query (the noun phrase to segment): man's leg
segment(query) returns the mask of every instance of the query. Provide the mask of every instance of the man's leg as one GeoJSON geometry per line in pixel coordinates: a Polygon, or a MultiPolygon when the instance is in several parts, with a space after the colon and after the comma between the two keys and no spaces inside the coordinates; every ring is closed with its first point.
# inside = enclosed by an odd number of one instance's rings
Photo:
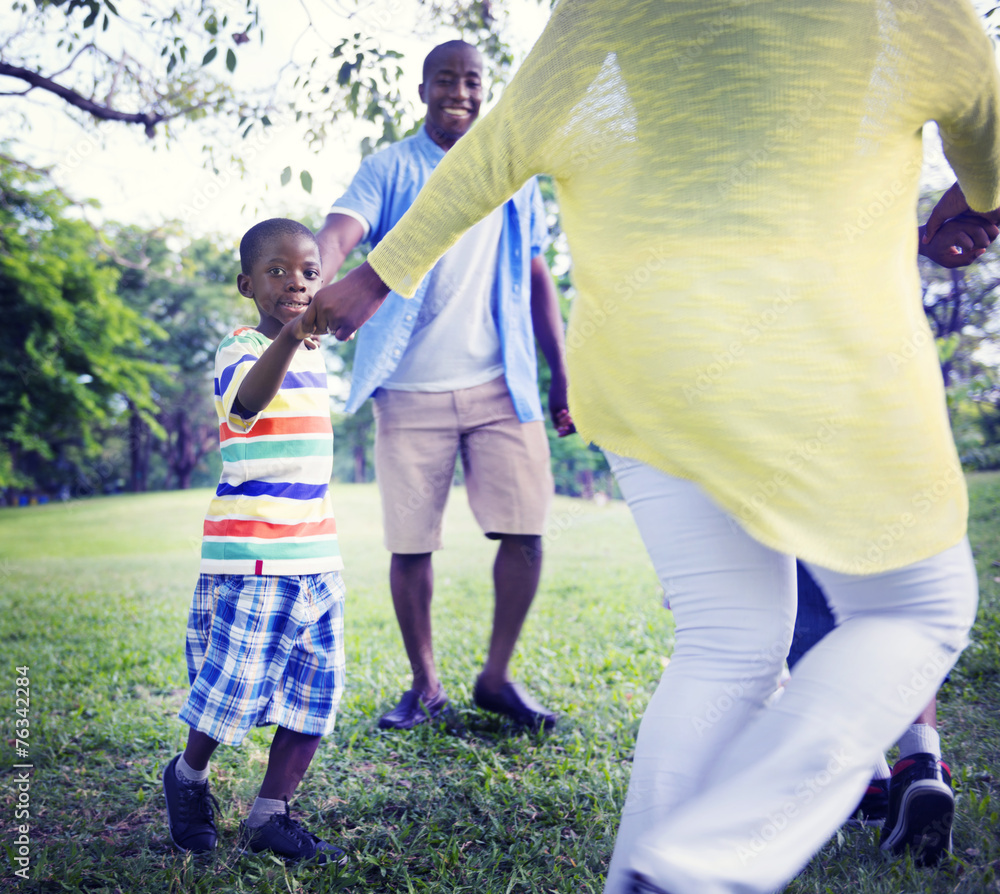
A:
{"type": "Polygon", "coordinates": [[[495,596],[493,625],[487,658],[479,680],[484,690],[495,693],[510,681],[509,664],[521,630],[536,594],[540,578],[542,561],[542,537],[529,535],[502,535],[493,569],[495,596]]]}
{"type": "Polygon", "coordinates": [[[492,631],[486,663],[474,686],[473,699],[480,708],[510,717],[518,725],[536,729],[554,727],[557,717],[510,679],[508,666],[525,619],[537,591],[541,569],[542,539],[554,490],[547,437],[543,421],[520,423],[503,376],[491,382],[455,393],[463,433],[462,456],[468,500],[475,516],[486,536],[501,541],[493,568],[495,599],[492,631]]]}
{"type": "Polygon", "coordinates": [[[433,592],[432,552],[442,547],[443,516],[450,490],[460,441],[451,393],[396,392],[379,390],[375,402],[375,464],[382,504],[385,545],[391,551],[390,588],[394,609],[413,676],[412,688],[404,692],[398,704],[378,720],[382,729],[407,729],[440,715],[448,706],[448,699],[437,673],[433,651],[431,608],[433,592]]]}
{"type": "Polygon", "coordinates": [[[390,565],[390,586],[394,609],[413,676],[413,688],[425,698],[433,697],[441,687],[435,664],[433,652],[431,609],[433,590],[432,553],[410,554],[392,553],[390,565]]]}

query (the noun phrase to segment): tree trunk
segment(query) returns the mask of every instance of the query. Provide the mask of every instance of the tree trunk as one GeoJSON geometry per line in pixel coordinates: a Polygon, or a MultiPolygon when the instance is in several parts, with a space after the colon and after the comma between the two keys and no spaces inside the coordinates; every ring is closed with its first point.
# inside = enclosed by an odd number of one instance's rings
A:
{"type": "Polygon", "coordinates": [[[354,483],[366,483],[367,476],[366,448],[364,442],[355,443],[353,450],[354,468],[354,483]]]}
{"type": "Polygon", "coordinates": [[[134,406],[130,401],[128,446],[130,467],[129,486],[129,491],[133,493],[146,492],[148,488],[149,434],[149,429],[134,406]]]}

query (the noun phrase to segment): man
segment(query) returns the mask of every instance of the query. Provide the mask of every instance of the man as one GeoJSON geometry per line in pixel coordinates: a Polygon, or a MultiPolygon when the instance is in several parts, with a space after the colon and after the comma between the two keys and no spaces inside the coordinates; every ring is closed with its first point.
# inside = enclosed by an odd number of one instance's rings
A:
{"type": "MultiPolygon", "coordinates": [[[[532,729],[552,727],[557,717],[511,681],[507,666],[538,586],[541,564],[541,539],[553,489],[548,447],[536,384],[535,337],[553,373],[549,405],[562,434],[569,434],[562,326],[555,289],[541,254],[546,237],[545,215],[538,186],[533,179],[457,244],[428,275],[412,300],[390,294],[376,319],[359,335],[347,411],[352,412],[374,394],[376,425],[375,465],[382,499],[386,547],[391,551],[390,584],[394,607],[413,674],[412,687],[379,722],[381,728],[407,729],[442,714],[449,703],[433,655],[431,613],[433,588],[432,551],[442,548],[442,519],[457,454],[461,454],[470,504],[486,536],[500,541],[494,568],[495,610],[487,659],[473,691],[476,704],[532,729]]],[[[482,60],[476,48],[460,40],[436,46],[425,60],[419,94],[428,111],[419,133],[365,160],[345,195],[335,202],[318,236],[327,283],[363,238],[375,246],[407,210],[433,169],[478,118],[482,96],[482,60]]]]}

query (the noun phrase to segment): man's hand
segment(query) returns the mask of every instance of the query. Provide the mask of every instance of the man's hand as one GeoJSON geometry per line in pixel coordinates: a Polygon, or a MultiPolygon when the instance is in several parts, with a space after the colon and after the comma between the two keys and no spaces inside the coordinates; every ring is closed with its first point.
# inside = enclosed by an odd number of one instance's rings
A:
{"type": "Polygon", "coordinates": [[[560,438],[565,437],[576,432],[576,428],[568,409],[562,409],[556,414],[555,421],[557,434],[560,438]]]}
{"type": "Polygon", "coordinates": [[[560,438],[568,436],[576,431],[574,424],[568,409],[567,390],[567,384],[564,376],[554,373],[551,377],[549,392],[549,412],[557,433],[560,438]]]}
{"type": "Polygon", "coordinates": [[[1000,228],[988,219],[973,212],[966,212],[944,222],[930,239],[922,238],[919,247],[919,253],[943,267],[952,268],[967,266],[981,256],[1000,233],[1000,228]]]}
{"type": "Polygon", "coordinates": [[[980,217],[992,224],[1000,224],[1000,208],[987,212],[976,212],[971,210],[963,193],[957,181],[944,193],[931,213],[925,225],[921,243],[925,246],[932,241],[942,226],[951,219],[967,213],[980,217]]]}
{"type": "Polygon", "coordinates": [[[316,331],[320,333],[332,332],[337,339],[343,341],[347,340],[375,313],[390,290],[381,280],[372,268],[365,262],[338,281],[322,288],[316,293],[310,308],[316,307],[316,331]]]}

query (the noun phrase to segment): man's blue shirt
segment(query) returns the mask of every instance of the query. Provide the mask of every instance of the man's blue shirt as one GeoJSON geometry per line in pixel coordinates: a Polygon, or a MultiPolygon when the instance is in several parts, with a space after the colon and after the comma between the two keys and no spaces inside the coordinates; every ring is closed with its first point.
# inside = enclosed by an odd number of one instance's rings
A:
{"type": "MultiPolygon", "coordinates": [[[[520,422],[536,421],[544,419],[537,387],[537,365],[531,311],[530,261],[544,249],[548,236],[544,207],[537,181],[533,178],[505,203],[494,281],[493,304],[507,384],[520,422]]],[[[364,159],[346,193],[334,203],[330,211],[348,210],[363,218],[371,228],[366,238],[373,248],[403,216],[445,153],[421,127],[418,133],[364,159]]],[[[406,349],[427,290],[427,276],[411,300],[391,291],[377,312],[359,331],[346,412],[354,413],[392,373],[406,349]]]]}

